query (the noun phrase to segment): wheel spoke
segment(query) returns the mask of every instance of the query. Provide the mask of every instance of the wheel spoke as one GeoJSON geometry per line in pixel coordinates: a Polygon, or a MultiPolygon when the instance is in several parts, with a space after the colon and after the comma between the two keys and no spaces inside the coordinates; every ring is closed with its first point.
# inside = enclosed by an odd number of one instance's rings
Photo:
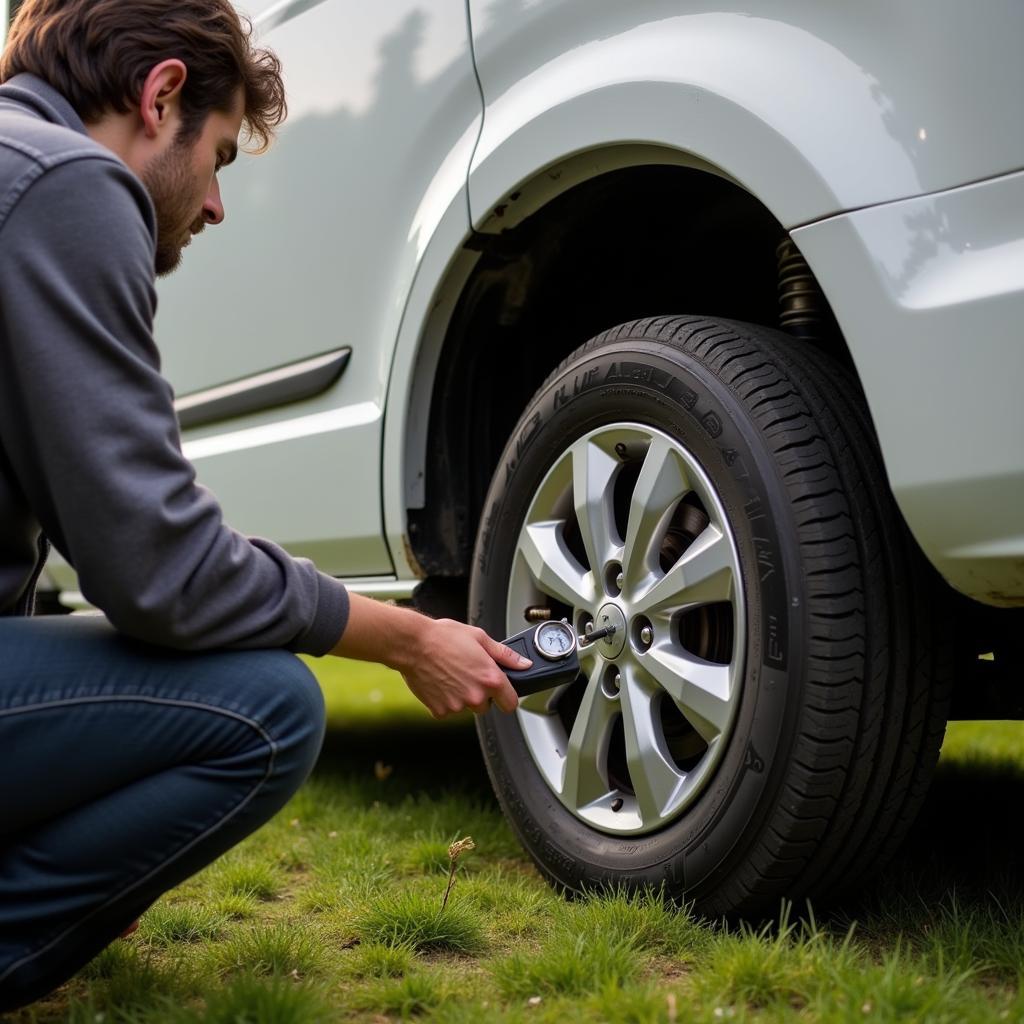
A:
{"type": "Polygon", "coordinates": [[[660,725],[656,691],[642,685],[637,673],[631,668],[623,673],[625,683],[620,690],[627,762],[640,815],[644,824],[656,823],[667,813],[686,777],[676,768],[668,751],[660,725]]]}
{"type": "Polygon", "coordinates": [[[715,524],[709,524],[690,545],[672,568],[632,602],[632,610],[636,613],[648,615],[671,611],[691,605],[731,601],[733,593],[734,559],[729,539],[715,524]]]}
{"type": "Polygon", "coordinates": [[[731,714],[730,693],[730,666],[710,662],[682,652],[668,645],[660,645],[652,648],[642,656],[642,666],[672,699],[683,714],[707,743],[723,734],[728,726],[731,714]]]}
{"type": "Polygon", "coordinates": [[[627,586],[636,585],[643,577],[656,568],[655,546],[665,528],[668,516],[678,501],[690,488],[684,464],[676,451],[664,437],[656,436],[651,440],[631,497],[623,556],[623,571],[627,586]]]}
{"type": "Polygon", "coordinates": [[[569,606],[578,608],[587,606],[592,602],[594,593],[593,576],[585,570],[567,548],[564,537],[564,520],[549,520],[526,525],[520,535],[519,549],[530,573],[540,590],[569,606]]]}
{"type": "Polygon", "coordinates": [[[599,575],[620,543],[614,521],[612,482],[621,462],[593,442],[585,439],[578,442],[572,447],[574,505],[583,541],[591,569],[599,575]]]}
{"type": "Polygon", "coordinates": [[[591,673],[585,694],[569,736],[563,781],[562,798],[570,807],[581,808],[608,794],[607,761],[608,746],[614,723],[619,713],[618,703],[608,698],[600,687],[603,664],[598,664],[591,673]]]}
{"type": "Polygon", "coordinates": [[[548,715],[553,713],[558,702],[572,683],[566,683],[550,689],[533,693],[519,698],[518,709],[536,714],[548,715]]]}

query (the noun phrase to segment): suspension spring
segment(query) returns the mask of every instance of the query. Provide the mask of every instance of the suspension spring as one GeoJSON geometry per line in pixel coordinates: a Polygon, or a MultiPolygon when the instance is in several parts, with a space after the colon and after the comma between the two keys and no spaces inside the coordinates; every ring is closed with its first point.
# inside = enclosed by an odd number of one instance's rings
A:
{"type": "Polygon", "coordinates": [[[776,249],[779,282],[780,326],[789,333],[805,339],[821,339],[827,329],[827,304],[823,293],[806,261],[793,241],[787,237],[776,249]]]}

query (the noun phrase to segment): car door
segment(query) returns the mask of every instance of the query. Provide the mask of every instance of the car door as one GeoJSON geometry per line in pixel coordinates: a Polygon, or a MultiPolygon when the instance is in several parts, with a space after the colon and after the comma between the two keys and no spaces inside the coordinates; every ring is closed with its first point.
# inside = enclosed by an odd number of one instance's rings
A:
{"type": "Polygon", "coordinates": [[[156,335],[167,374],[185,408],[185,451],[197,467],[200,480],[217,494],[232,525],[247,533],[268,536],[333,573],[353,578],[393,572],[381,522],[381,431],[384,394],[405,299],[440,208],[462,193],[481,115],[463,0],[399,0],[379,5],[337,0],[285,0],[255,14],[257,37],[283,61],[290,115],[271,151],[255,159],[243,156],[220,176],[227,220],[192,242],[181,270],[161,283],[156,335]]]}

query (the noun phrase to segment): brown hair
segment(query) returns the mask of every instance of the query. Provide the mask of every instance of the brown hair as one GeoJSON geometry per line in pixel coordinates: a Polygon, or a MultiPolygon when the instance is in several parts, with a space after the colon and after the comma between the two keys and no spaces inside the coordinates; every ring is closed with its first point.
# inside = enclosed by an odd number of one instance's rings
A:
{"type": "Polygon", "coordinates": [[[244,90],[246,135],[256,152],[265,150],[287,112],[280,61],[272,51],[253,47],[251,22],[240,17],[229,0],[23,0],[0,58],[0,83],[21,72],[29,72],[46,81],[68,100],[85,122],[94,122],[110,111],[125,113],[139,100],[147,73],[164,59],[179,58],[189,69],[181,97],[184,136],[197,135],[211,110],[229,111],[239,86],[244,90]]]}

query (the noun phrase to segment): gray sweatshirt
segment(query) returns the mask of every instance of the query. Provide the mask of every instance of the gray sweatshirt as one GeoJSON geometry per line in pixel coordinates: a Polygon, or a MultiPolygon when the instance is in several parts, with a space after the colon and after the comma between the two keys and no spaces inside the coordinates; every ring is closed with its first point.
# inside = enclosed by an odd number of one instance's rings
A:
{"type": "Polygon", "coordinates": [[[171,387],[162,376],[153,337],[155,218],[150,197],[139,179],[110,151],[90,139],[79,117],[61,95],[33,75],[17,75],[0,88],[0,615],[29,613],[48,539],[77,571],[82,593],[123,633],[157,644],[184,649],[282,647],[319,656],[339,640],[348,618],[348,596],[342,584],[268,541],[244,536],[227,526],[214,496],[196,483],[193,467],[182,455],[171,387]]]}

